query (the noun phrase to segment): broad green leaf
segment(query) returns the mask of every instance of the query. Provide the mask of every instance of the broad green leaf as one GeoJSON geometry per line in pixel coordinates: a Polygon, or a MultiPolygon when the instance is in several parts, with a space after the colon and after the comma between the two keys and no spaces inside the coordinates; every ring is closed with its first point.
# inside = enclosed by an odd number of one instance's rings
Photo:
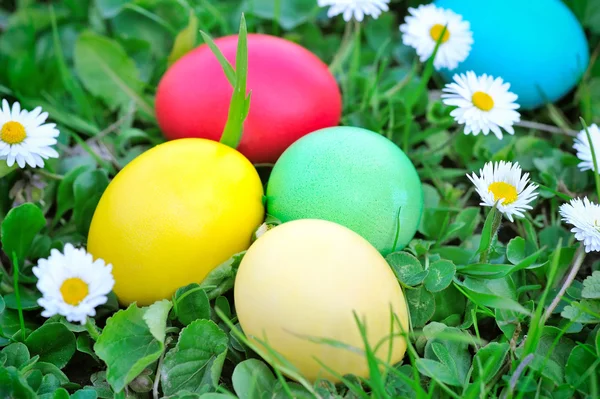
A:
{"type": "Polygon", "coordinates": [[[418,259],[412,255],[403,251],[392,253],[386,256],[386,259],[399,281],[407,286],[415,286],[421,284],[427,275],[428,272],[424,270],[422,265],[418,259]]]}
{"type": "Polygon", "coordinates": [[[11,399],[9,398],[28,399],[36,399],[37,397],[36,393],[28,385],[24,377],[20,375],[19,371],[16,368],[12,367],[0,367],[0,398],[4,398],[11,399]]]}
{"type": "Polygon", "coordinates": [[[48,374],[43,376],[41,384],[38,389],[37,393],[44,398],[53,398],[53,394],[58,390],[61,385],[60,381],[54,374],[48,374]]]}
{"type": "Polygon", "coordinates": [[[217,386],[224,360],[226,356],[228,339],[226,335],[214,322],[207,320],[196,320],[181,331],[177,345],[166,354],[160,376],[163,390],[166,396],[185,390],[192,392],[205,392],[217,386]]]}
{"type": "Polygon", "coordinates": [[[166,325],[169,312],[173,304],[168,300],[164,299],[165,300],[154,302],[146,311],[143,317],[151,333],[157,341],[164,342],[166,335],[166,325]]]}
{"type": "Polygon", "coordinates": [[[26,203],[10,210],[3,221],[1,227],[1,233],[2,249],[11,260],[14,252],[22,266],[34,239],[34,237],[46,226],[46,221],[42,210],[33,204],[26,203]]]}
{"type": "Polygon", "coordinates": [[[461,222],[464,224],[456,233],[456,234],[460,240],[464,240],[473,234],[475,230],[479,224],[481,219],[479,207],[469,207],[462,210],[455,218],[455,222],[461,222]]]}
{"type": "MultiPolygon", "coordinates": [[[[476,285],[471,281],[468,287],[464,282],[460,282],[455,279],[454,282],[455,286],[467,296],[473,302],[481,306],[517,311],[524,314],[529,314],[530,312],[516,301],[512,299],[512,295],[504,295],[500,293],[494,293],[486,286],[484,284],[476,285]]],[[[486,280],[489,281],[498,281],[496,280],[486,280]]]]}
{"type": "Polygon", "coordinates": [[[194,283],[178,289],[175,294],[173,300],[175,314],[180,322],[184,325],[188,325],[194,321],[200,319],[210,319],[210,304],[209,299],[205,291],[199,284],[194,283]]]}
{"type": "Polygon", "coordinates": [[[246,252],[247,251],[242,251],[242,252],[232,255],[232,257],[211,271],[205,279],[200,283],[200,287],[204,289],[208,295],[209,299],[213,299],[221,295],[230,290],[233,286],[237,270],[246,252]]]}
{"type": "Polygon", "coordinates": [[[89,335],[85,334],[81,334],[77,336],[76,347],[79,352],[85,353],[89,355],[97,362],[99,362],[99,358],[98,358],[93,350],[93,343],[89,335]]]}
{"type": "Polygon", "coordinates": [[[74,55],[75,69],[85,88],[95,96],[100,97],[112,110],[126,105],[133,100],[140,109],[150,116],[154,115],[153,107],[141,96],[143,86],[136,66],[118,42],[90,31],[81,33],[75,44],[74,55]]]}
{"type": "Polygon", "coordinates": [[[61,369],[65,367],[76,351],[76,340],[74,335],[63,323],[49,323],[43,325],[29,335],[25,342],[32,355],[40,355],[40,362],[45,362],[53,364],[61,369]]]}
{"type": "MultiPolygon", "coordinates": [[[[20,292],[20,299],[21,309],[26,310],[40,309],[40,307],[37,301],[42,295],[36,290],[32,290],[20,285],[19,294],[20,292]]],[[[15,292],[4,296],[5,306],[10,309],[18,309],[18,307],[15,292]]]]}
{"type": "Polygon", "coordinates": [[[509,349],[509,345],[505,343],[492,342],[487,345],[479,349],[475,355],[472,365],[473,369],[473,374],[472,374],[474,381],[481,379],[487,384],[501,369],[508,354],[509,349]],[[481,369],[479,366],[481,363],[481,369]]]}
{"type": "Polygon", "coordinates": [[[104,191],[109,183],[109,179],[105,170],[98,169],[84,172],[75,179],[73,187],[75,204],[74,203],[73,218],[78,230],[82,235],[87,236],[93,215],[97,205],[104,191]]]}
{"type": "Polygon", "coordinates": [[[70,398],[73,399],[97,399],[98,395],[96,391],[88,388],[84,388],[86,389],[81,389],[73,393],[70,398]]]}
{"type": "Polygon", "coordinates": [[[134,0],[95,0],[97,6],[101,13],[102,17],[107,19],[115,17],[127,4],[132,2],[134,0]]]}
{"type": "Polygon", "coordinates": [[[437,292],[441,291],[450,285],[456,273],[456,267],[451,261],[445,260],[439,260],[430,264],[428,270],[428,274],[424,281],[424,285],[427,290],[431,292],[437,292]]]}
{"type": "Polygon", "coordinates": [[[32,370],[25,373],[23,375],[26,379],[27,383],[34,391],[38,390],[42,382],[43,376],[42,372],[39,370],[32,370]]]}
{"type": "Polygon", "coordinates": [[[582,296],[583,298],[592,299],[600,299],[600,271],[595,271],[583,281],[583,285],[582,296]]]}
{"type": "Polygon", "coordinates": [[[269,367],[263,362],[257,359],[249,359],[239,363],[235,368],[232,377],[233,386],[236,393],[240,399],[259,399],[268,395],[273,389],[276,379],[269,367]]]}
{"type": "Polygon", "coordinates": [[[493,228],[494,221],[495,217],[498,212],[496,208],[492,207],[487,214],[481,234],[481,237],[479,247],[476,253],[481,253],[485,251],[492,243],[494,233],[493,228]]]}
{"type": "Polygon", "coordinates": [[[63,388],[60,388],[53,392],[52,399],[70,399],[70,396],[67,390],[63,388]]]}
{"type": "Polygon", "coordinates": [[[57,210],[54,218],[57,222],[63,214],[75,207],[74,185],[75,181],[79,175],[93,168],[91,165],[81,165],[69,171],[59,183],[56,202],[57,204],[57,210]]]}
{"type": "Polygon", "coordinates": [[[458,374],[457,366],[452,356],[446,347],[442,344],[438,342],[431,342],[431,348],[440,362],[447,367],[448,371],[461,383],[465,383],[461,379],[458,374]]]}
{"type": "Polygon", "coordinates": [[[198,20],[194,12],[190,9],[188,26],[179,33],[176,38],[171,52],[168,57],[168,64],[169,66],[195,47],[196,43],[198,28],[198,20]]]}
{"type": "Polygon", "coordinates": [[[462,385],[466,380],[468,376],[468,372],[471,367],[471,355],[469,351],[469,345],[472,341],[472,337],[457,328],[447,327],[440,323],[436,323],[437,325],[432,326],[433,322],[427,326],[427,334],[428,340],[424,352],[424,358],[441,362],[455,377],[458,382],[462,385]]]}
{"type": "Polygon", "coordinates": [[[18,369],[30,359],[30,354],[28,349],[26,345],[20,342],[16,342],[9,345],[2,349],[1,353],[6,355],[6,360],[4,364],[5,367],[14,367],[18,369]]]}
{"type": "Polygon", "coordinates": [[[507,246],[506,253],[507,259],[513,264],[517,264],[526,257],[526,244],[525,240],[521,237],[516,237],[511,239],[507,246]]]}
{"type": "Polygon", "coordinates": [[[583,324],[594,323],[600,323],[600,301],[596,300],[589,300],[585,299],[579,302],[573,302],[565,307],[561,313],[561,316],[574,322],[578,322],[583,324]]]}
{"type": "Polygon", "coordinates": [[[405,290],[405,294],[413,328],[423,327],[433,315],[435,311],[435,303],[434,296],[423,287],[419,287],[417,288],[405,290]]]}
{"type": "Polygon", "coordinates": [[[590,378],[595,378],[596,382],[595,386],[597,387],[600,382],[600,378],[597,370],[590,370],[595,364],[598,357],[594,355],[595,349],[590,345],[581,344],[574,347],[569,356],[565,368],[565,376],[566,382],[576,387],[577,391],[590,395],[591,393],[591,385],[593,384],[590,378]],[[587,378],[583,377],[587,374],[587,378]]]}
{"type": "Polygon", "coordinates": [[[418,358],[416,362],[417,367],[421,373],[435,380],[437,380],[449,385],[456,386],[460,386],[462,385],[452,371],[448,369],[448,367],[441,363],[433,360],[427,359],[418,358]]]}
{"type": "Polygon", "coordinates": [[[245,0],[242,6],[244,10],[248,10],[248,14],[254,15],[264,19],[277,21],[285,30],[291,30],[300,25],[310,20],[319,10],[316,2],[309,0],[245,0]]]}
{"type": "Polygon", "coordinates": [[[473,251],[455,246],[442,246],[444,247],[435,248],[430,251],[431,254],[440,254],[441,258],[446,259],[452,261],[456,265],[467,264],[473,256],[473,251]]]}
{"type": "Polygon", "coordinates": [[[120,310],[108,319],[102,333],[94,346],[95,353],[107,364],[107,380],[116,392],[120,392],[137,376],[149,365],[158,359],[164,350],[164,343],[155,339],[143,317],[147,308],[140,308],[134,303],[125,310],[120,310]]]}
{"type": "Polygon", "coordinates": [[[60,385],[67,384],[69,381],[68,377],[56,366],[54,364],[45,362],[37,362],[32,366],[32,370],[37,370],[41,371],[44,376],[51,375],[55,377],[59,382],[60,385]]]}
{"type": "Polygon", "coordinates": [[[462,316],[465,312],[466,300],[465,296],[459,291],[458,291],[454,285],[450,285],[445,289],[434,294],[435,304],[435,312],[431,319],[434,321],[442,321],[452,315],[458,315],[462,316]]]}

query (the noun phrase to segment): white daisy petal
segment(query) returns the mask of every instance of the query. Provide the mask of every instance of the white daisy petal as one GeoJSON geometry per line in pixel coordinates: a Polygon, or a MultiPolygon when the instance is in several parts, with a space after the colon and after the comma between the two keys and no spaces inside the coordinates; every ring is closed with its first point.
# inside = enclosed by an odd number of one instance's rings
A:
{"type": "MultiPolygon", "coordinates": [[[[585,129],[580,131],[574,141],[573,147],[576,151],[576,155],[581,161],[578,165],[581,171],[594,170],[594,158],[592,155],[592,149],[588,140],[585,129]]],[[[588,126],[588,130],[596,157],[596,162],[600,167],[600,128],[595,124],[588,126]]]]}
{"type": "Polygon", "coordinates": [[[560,206],[559,211],[563,221],[574,226],[571,230],[574,234],[577,240],[583,242],[586,252],[596,251],[600,251],[600,206],[592,202],[585,196],[582,201],[580,198],[573,199],[569,202],[560,206]]]}
{"type": "Polygon", "coordinates": [[[471,31],[469,22],[463,20],[461,16],[450,10],[437,7],[431,3],[414,8],[408,8],[410,15],[405,18],[405,23],[400,26],[403,43],[414,48],[421,62],[424,62],[432,56],[437,42],[446,26],[446,32],[443,37],[434,61],[434,66],[437,71],[443,68],[450,70],[456,69],[469,55],[473,41],[473,35],[471,31]]]}
{"type": "Polygon", "coordinates": [[[482,201],[479,205],[490,207],[496,206],[499,212],[512,222],[514,221],[514,216],[522,218],[525,211],[532,208],[530,203],[537,198],[538,194],[535,190],[539,187],[534,184],[529,184],[529,176],[526,172],[523,176],[522,171],[518,163],[513,164],[509,162],[502,161],[494,163],[490,162],[486,163],[478,176],[474,173],[466,176],[473,183],[477,192],[480,196],[482,201]]]}
{"type": "Polygon", "coordinates": [[[356,21],[361,22],[365,16],[370,16],[376,20],[383,11],[387,11],[389,10],[388,6],[389,0],[318,0],[317,3],[319,7],[329,7],[327,14],[329,18],[342,14],[345,21],[349,22],[353,17],[356,21]]]}
{"type": "MultiPolygon", "coordinates": [[[[474,136],[480,132],[487,136],[492,131],[498,139],[503,139],[502,128],[509,134],[514,134],[513,123],[520,121],[520,114],[514,110],[520,107],[512,101],[517,98],[513,93],[507,92],[509,85],[500,78],[494,78],[485,74],[478,78],[472,70],[467,73],[453,76],[454,83],[447,84],[443,90],[442,101],[445,105],[457,107],[450,114],[458,124],[465,124],[465,135],[473,131],[474,136]]],[[[598,139],[600,142],[600,131],[598,139]]]]}
{"type": "Polygon", "coordinates": [[[53,249],[49,258],[39,260],[37,266],[32,268],[33,274],[38,278],[37,287],[43,296],[38,300],[38,304],[44,308],[41,316],[48,317],[58,314],[65,316],[70,321],[85,324],[87,318],[95,316],[95,308],[100,305],[106,303],[107,297],[114,285],[114,279],[112,275],[112,265],[105,265],[104,261],[100,259],[94,261],[92,256],[83,249],[76,249],[70,244],[66,244],[62,253],[57,250],[53,249]]]}
{"type": "Polygon", "coordinates": [[[42,107],[37,107],[32,111],[22,110],[19,103],[15,102],[12,107],[3,98],[0,113],[0,161],[6,160],[8,166],[12,166],[15,162],[23,169],[27,164],[31,167],[44,167],[43,159],[58,158],[58,153],[51,146],[57,143],[56,137],[60,134],[54,123],[44,124],[48,116],[48,112],[42,112],[42,107]]]}

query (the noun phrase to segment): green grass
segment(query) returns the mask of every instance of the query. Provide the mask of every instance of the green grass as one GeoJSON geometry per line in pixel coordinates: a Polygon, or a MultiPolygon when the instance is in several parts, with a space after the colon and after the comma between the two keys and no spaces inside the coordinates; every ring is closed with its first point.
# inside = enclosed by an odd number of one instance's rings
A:
{"type": "MultiPolygon", "coordinates": [[[[437,97],[444,83],[430,62],[423,64],[401,42],[398,28],[409,4],[414,7],[420,1],[392,1],[392,11],[375,20],[346,24],[341,17],[329,20],[313,0],[155,0],[53,0],[42,2],[25,0],[0,2],[0,95],[29,109],[41,105],[61,132],[58,148],[61,158],[48,161],[45,170],[17,170],[0,179],[0,216],[3,252],[0,256],[0,397],[42,398],[269,398],[589,398],[600,397],[600,265],[597,254],[584,254],[557,212],[567,199],[586,196],[598,203],[600,180],[596,173],[578,171],[572,136],[586,124],[600,123],[600,63],[596,62],[600,46],[600,11],[593,0],[566,1],[586,28],[593,60],[578,87],[558,103],[522,114],[523,123],[513,136],[465,136],[437,97]],[[158,81],[173,60],[204,40],[238,32],[243,10],[248,31],[275,34],[304,45],[328,64],[344,95],[342,125],[360,126],[386,135],[409,155],[424,185],[425,208],[419,231],[408,247],[386,258],[403,287],[411,315],[409,332],[396,319],[390,335],[403,335],[409,347],[401,364],[391,364],[373,353],[390,342],[365,342],[364,354],[370,367],[369,377],[341,376],[341,384],[307,381],[264,340],[250,341],[239,329],[231,287],[242,254],[238,254],[203,284],[183,287],[171,299],[148,307],[120,309],[113,294],[98,310],[96,324],[103,332],[95,345],[96,326],[71,324],[61,317],[42,318],[31,267],[67,242],[84,247],[94,207],[111,179],[136,156],[164,141],[152,109],[158,81]],[[514,224],[479,206],[479,197],[464,174],[479,170],[486,161],[517,161],[541,188],[533,210],[514,224]],[[176,366],[192,361],[198,373],[188,375],[176,366]],[[437,271],[443,277],[436,280],[423,277],[437,271]],[[560,291],[564,299],[554,301],[560,291]]],[[[247,112],[246,79],[226,64],[224,73],[237,91],[230,111],[233,116],[247,112]]],[[[233,117],[224,141],[235,147],[242,121],[233,117]]],[[[305,338],[351,351],[362,350],[322,337],[305,338]]],[[[356,317],[357,327],[365,338],[365,323],[356,317]]],[[[268,166],[260,165],[261,174],[268,175],[268,166]]],[[[246,69],[240,61],[236,71],[246,69]]]]}

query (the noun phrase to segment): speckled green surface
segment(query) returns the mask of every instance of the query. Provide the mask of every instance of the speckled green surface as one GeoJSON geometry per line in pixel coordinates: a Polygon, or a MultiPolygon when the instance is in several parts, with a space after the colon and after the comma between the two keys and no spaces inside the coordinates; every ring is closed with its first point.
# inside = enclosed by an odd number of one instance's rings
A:
{"type": "Polygon", "coordinates": [[[392,252],[398,224],[399,209],[400,232],[395,250],[403,248],[414,237],[423,211],[423,195],[422,186],[415,169],[408,157],[392,142],[379,134],[357,127],[333,127],[314,132],[300,139],[287,149],[275,164],[267,186],[267,211],[283,222],[306,218],[324,219],[341,224],[362,235],[384,255],[392,252]]]}

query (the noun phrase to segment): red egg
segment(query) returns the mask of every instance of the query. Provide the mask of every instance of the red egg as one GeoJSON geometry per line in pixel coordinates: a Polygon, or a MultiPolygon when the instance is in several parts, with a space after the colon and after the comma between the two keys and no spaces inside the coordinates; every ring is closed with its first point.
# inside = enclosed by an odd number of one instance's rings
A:
{"type": "MultiPolygon", "coordinates": [[[[282,38],[261,34],[248,34],[248,61],[247,90],[252,92],[249,114],[245,122],[242,139],[237,149],[254,163],[274,163],[287,147],[303,136],[319,129],[338,125],[341,116],[342,102],[337,82],[324,63],[314,54],[301,46],[282,38]]],[[[167,140],[194,137],[206,138],[219,141],[227,119],[232,89],[216,57],[207,45],[203,44],[182,57],[167,70],[158,86],[155,105],[158,122],[167,140]]],[[[216,39],[215,43],[231,64],[235,66],[235,56],[237,48],[237,34],[216,39]]]]}

